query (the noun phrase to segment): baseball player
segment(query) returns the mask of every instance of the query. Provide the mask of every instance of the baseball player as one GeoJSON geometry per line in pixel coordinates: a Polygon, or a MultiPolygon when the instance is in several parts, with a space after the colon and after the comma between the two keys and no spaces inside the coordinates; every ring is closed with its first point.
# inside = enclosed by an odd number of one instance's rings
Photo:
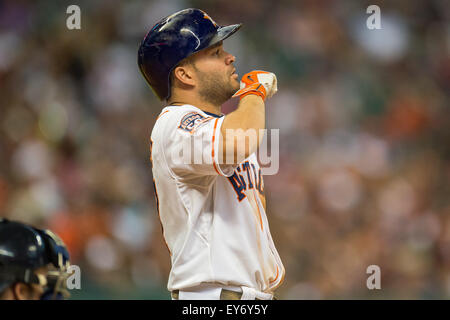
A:
{"type": "Polygon", "coordinates": [[[144,77],[160,100],[168,102],[157,119],[151,134],[151,160],[158,211],[163,230],[163,234],[171,256],[171,270],[168,281],[168,287],[173,299],[262,299],[273,299],[274,290],[283,282],[285,270],[272,240],[266,215],[263,177],[255,153],[262,139],[261,129],[265,129],[265,101],[277,91],[276,76],[271,72],[253,71],[243,76],[240,83],[234,65],[235,57],[223,49],[223,41],[237,31],[242,25],[220,26],[206,13],[197,9],[185,9],[160,20],[147,34],[139,47],[138,64],[144,77]],[[225,116],[221,112],[221,105],[233,96],[240,97],[239,108],[225,116]],[[254,132],[257,139],[236,135],[238,129],[254,132]],[[189,162],[179,156],[187,150],[193,152],[189,162]]]}
{"type": "Polygon", "coordinates": [[[69,265],[69,254],[64,244],[60,238],[50,231],[37,229],[25,224],[0,218],[0,300],[58,300],[69,297],[70,295],[66,287],[66,280],[68,276],[67,269],[69,265]]]}

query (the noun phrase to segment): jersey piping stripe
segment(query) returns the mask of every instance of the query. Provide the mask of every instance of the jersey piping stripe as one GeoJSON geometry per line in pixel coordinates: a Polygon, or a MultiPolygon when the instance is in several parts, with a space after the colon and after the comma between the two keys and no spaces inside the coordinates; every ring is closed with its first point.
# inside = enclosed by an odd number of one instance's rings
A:
{"type": "Polygon", "coordinates": [[[271,288],[271,290],[276,290],[284,281],[285,277],[285,273],[284,272],[281,278],[276,285],[271,288]]]}
{"type": "Polygon", "coordinates": [[[279,282],[275,288],[279,287],[284,281],[285,275],[285,274],[284,272],[279,282]]]}
{"type": "Polygon", "coordinates": [[[170,111],[171,110],[167,110],[163,112],[156,118],[156,120],[154,121],[156,121],[164,114],[170,111]]]}
{"type": "Polygon", "coordinates": [[[263,225],[262,216],[260,211],[258,202],[257,197],[259,198],[256,193],[254,189],[253,188],[254,197],[255,201],[259,216],[260,224],[262,232],[263,230],[263,225]]]}
{"type": "Polygon", "coordinates": [[[276,271],[276,276],[273,280],[269,281],[269,284],[271,284],[276,281],[279,275],[279,270],[278,265],[276,271]]]}

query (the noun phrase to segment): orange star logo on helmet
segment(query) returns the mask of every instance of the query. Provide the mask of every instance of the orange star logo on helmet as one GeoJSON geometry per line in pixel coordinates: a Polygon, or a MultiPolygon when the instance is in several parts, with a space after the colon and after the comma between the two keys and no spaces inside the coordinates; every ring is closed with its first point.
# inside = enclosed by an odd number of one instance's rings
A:
{"type": "Polygon", "coordinates": [[[204,13],[204,17],[202,17],[211,21],[216,28],[217,26],[217,24],[215,22],[208,14],[204,13]]]}

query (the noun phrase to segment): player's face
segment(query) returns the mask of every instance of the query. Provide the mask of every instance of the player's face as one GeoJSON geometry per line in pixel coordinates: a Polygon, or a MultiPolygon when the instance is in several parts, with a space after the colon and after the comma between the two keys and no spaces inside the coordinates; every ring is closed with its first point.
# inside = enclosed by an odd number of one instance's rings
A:
{"type": "Polygon", "coordinates": [[[201,97],[207,101],[215,104],[220,105],[227,101],[239,88],[239,82],[235,67],[234,66],[235,57],[223,49],[222,41],[219,44],[204,50],[199,53],[194,61],[198,91],[201,97]]]}

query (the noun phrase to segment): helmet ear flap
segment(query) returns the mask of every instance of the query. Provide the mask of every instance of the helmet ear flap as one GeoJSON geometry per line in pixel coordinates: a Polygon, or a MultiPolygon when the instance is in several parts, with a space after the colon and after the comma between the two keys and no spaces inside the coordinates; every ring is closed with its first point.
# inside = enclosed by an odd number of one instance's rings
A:
{"type": "Polygon", "coordinates": [[[0,265],[0,297],[4,291],[15,281],[15,276],[9,272],[6,272],[5,268],[6,267],[1,264],[0,265]]]}

